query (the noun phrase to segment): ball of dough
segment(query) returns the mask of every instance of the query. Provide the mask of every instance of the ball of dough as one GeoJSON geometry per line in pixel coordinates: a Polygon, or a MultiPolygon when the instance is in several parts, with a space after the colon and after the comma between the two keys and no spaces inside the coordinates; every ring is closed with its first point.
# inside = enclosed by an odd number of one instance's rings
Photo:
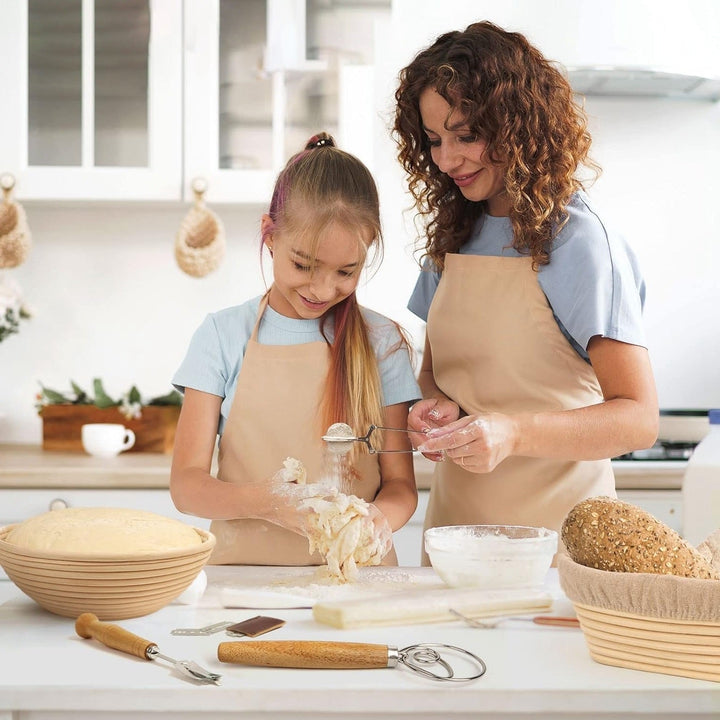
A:
{"type": "Polygon", "coordinates": [[[114,508],[67,508],[52,511],[27,519],[12,529],[5,538],[9,542],[26,550],[106,555],[148,554],[187,548],[202,544],[202,538],[192,527],[177,520],[141,510],[114,508]]]}
{"type": "Polygon", "coordinates": [[[599,496],[582,501],[573,507],[563,522],[561,536],[570,557],[579,564],[608,571],[663,574],[708,579],[720,579],[720,575],[702,556],[695,548],[682,539],[678,533],[641,508],[614,498],[599,496]]]}

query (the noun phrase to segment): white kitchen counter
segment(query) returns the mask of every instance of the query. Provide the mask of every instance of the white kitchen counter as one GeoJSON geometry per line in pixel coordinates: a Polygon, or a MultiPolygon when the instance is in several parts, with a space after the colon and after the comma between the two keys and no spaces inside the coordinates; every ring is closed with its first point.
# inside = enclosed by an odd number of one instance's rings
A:
{"type": "Polygon", "coordinates": [[[123,453],[114,458],[97,458],[84,453],[52,451],[43,450],[40,445],[0,445],[0,488],[65,488],[167,488],[169,483],[171,456],[160,453],[123,453]]]}
{"type": "MultiPolygon", "coordinates": [[[[173,604],[149,616],[116,623],[158,644],[161,652],[179,659],[191,659],[223,675],[220,686],[198,685],[172,672],[163,661],[148,662],[108,649],[93,640],[84,640],[75,635],[73,620],[49,614],[17,590],[0,608],[0,645],[4,659],[0,682],[0,719],[5,720],[125,720],[148,712],[156,720],[195,718],[229,720],[240,715],[267,720],[312,718],[358,720],[362,718],[491,718],[547,720],[551,718],[598,720],[628,718],[717,718],[720,711],[720,684],[605,666],[591,660],[580,630],[509,621],[493,629],[474,630],[458,622],[355,630],[339,630],[313,622],[311,610],[227,610],[219,606],[219,589],[225,582],[262,577],[270,584],[278,568],[208,567],[209,586],[198,606],[173,604]],[[335,640],[379,643],[400,648],[420,642],[442,642],[464,647],[485,659],[487,674],[469,683],[444,683],[427,680],[401,668],[370,670],[302,670],[255,668],[220,663],[216,658],[217,643],[230,640],[224,633],[203,637],[170,636],[173,627],[196,627],[223,620],[240,621],[260,613],[287,619],[287,625],[261,638],[277,640],[335,640]]],[[[560,595],[555,605],[559,612],[567,612],[568,601],[560,595]]],[[[552,570],[547,587],[555,594],[559,593],[552,570]]]]}

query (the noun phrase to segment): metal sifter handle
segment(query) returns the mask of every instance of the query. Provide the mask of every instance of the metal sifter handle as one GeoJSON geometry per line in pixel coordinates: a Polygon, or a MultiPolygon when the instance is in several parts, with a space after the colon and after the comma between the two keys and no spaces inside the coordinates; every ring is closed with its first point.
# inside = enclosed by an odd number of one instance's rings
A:
{"type": "Polygon", "coordinates": [[[379,426],[372,424],[365,435],[361,436],[325,434],[321,438],[324,442],[344,446],[353,442],[359,442],[365,444],[370,454],[391,453],[412,453],[416,451],[412,449],[394,450],[388,450],[376,449],[371,442],[371,437],[375,430],[394,432],[401,432],[407,434],[410,432],[408,429],[379,426]]]}

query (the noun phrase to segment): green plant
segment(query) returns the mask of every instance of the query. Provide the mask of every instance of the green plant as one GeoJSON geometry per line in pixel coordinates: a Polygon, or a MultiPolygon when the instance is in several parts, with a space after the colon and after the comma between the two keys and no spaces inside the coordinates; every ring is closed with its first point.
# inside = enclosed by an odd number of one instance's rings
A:
{"type": "Polygon", "coordinates": [[[6,273],[0,273],[0,343],[9,336],[18,332],[20,328],[20,321],[30,318],[33,315],[23,301],[19,285],[6,273]]]}
{"type": "Polygon", "coordinates": [[[41,391],[37,393],[35,405],[39,413],[47,405],[67,404],[72,405],[93,405],[99,408],[118,407],[120,411],[127,419],[140,418],[142,406],[178,406],[182,404],[183,395],[174,389],[165,395],[153,397],[144,402],[138,388],[134,385],[120,399],[115,399],[108,395],[100,378],[94,378],[93,383],[93,396],[90,395],[74,381],[70,380],[71,392],[60,392],[47,387],[40,383],[41,391]]]}

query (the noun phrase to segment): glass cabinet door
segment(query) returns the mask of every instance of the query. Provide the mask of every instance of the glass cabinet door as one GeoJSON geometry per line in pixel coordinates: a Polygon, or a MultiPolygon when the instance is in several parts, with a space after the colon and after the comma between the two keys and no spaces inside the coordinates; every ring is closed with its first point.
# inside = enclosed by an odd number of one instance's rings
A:
{"type": "Polygon", "coordinates": [[[180,199],[182,156],[181,131],[182,53],[182,5],[175,0],[10,0],[0,8],[0,57],[13,102],[12,118],[0,118],[0,170],[16,175],[18,197],[34,199],[180,199]]]}
{"type": "Polygon", "coordinates": [[[191,179],[202,176],[208,183],[208,201],[265,204],[269,201],[275,177],[290,156],[302,148],[310,136],[324,130],[334,135],[340,146],[349,151],[367,147],[373,115],[372,97],[361,98],[372,78],[373,22],[377,16],[389,16],[390,0],[255,0],[185,0],[185,171],[184,198],[192,201],[191,179]],[[355,85],[355,95],[348,92],[347,81],[355,85]],[[344,103],[349,100],[353,108],[343,111],[344,103]],[[345,138],[344,127],[352,129],[345,138]],[[362,125],[359,118],[371,119],[362,125]]]}

